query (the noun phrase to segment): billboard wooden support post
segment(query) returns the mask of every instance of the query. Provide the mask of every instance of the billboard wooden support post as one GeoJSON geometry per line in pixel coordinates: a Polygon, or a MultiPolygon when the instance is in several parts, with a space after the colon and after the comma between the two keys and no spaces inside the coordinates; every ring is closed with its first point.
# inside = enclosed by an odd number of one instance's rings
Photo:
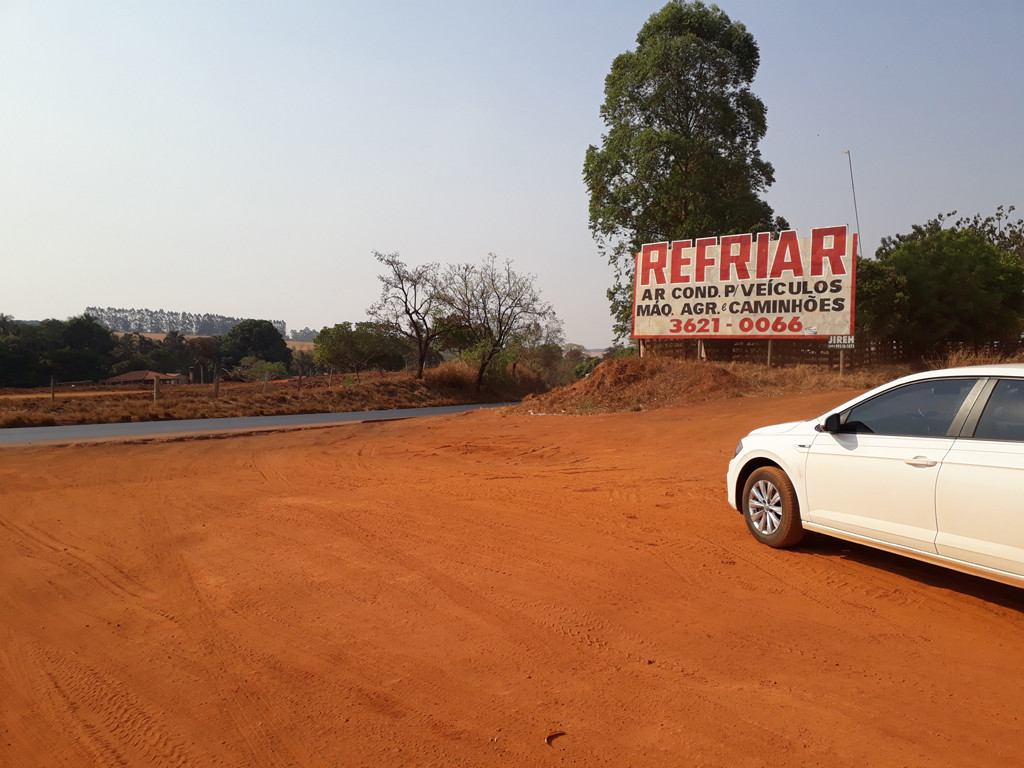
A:
{"type": "Polygon", "coordinates": [[[767,367],[771,368],[772,362],[772,339],[769,338],[767,341],[767,367]]]}
{"type": "Polygon", "coordinates": [[[845,349],[840,349],[839,373],[841,377],[844,375],[844,367],[845,349]]]}

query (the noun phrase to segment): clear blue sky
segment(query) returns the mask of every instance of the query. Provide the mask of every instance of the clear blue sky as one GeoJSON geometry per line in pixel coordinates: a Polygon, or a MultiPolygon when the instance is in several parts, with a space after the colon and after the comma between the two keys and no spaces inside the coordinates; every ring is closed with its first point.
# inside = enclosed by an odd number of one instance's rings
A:
{"type": "MultiPolygon", "coordinates": [[[[66,318],[91,305],[162,309],[284,320],[291,329],[362,320],[379,291],[371,250],[398,251],[408,263],[477,261],[490,251],[530,273],[565,323],[567,341],[604,348],[612,339],[605,291],[612,277],[590,238],[582,166],[586,146],[600,142],[603,82],[614,56],[634,46],[637,31],[663,3],[558,0],[398,2],[175,0],[132,2],[0,0],[0,312],[22,319],[66,318]]],[[[757,38],[762,60],[754,90],[767,105],[769,131],[761,147],[777,174],[767,200],[805,236],[811,227],[855,222],[845,149],[852,152],[864,249],[872,253],[883,235],[902,232],[944,210],[991,213],[999,203],[1023,206],[1021,137],[1024,133],[1024,4],[1018,0],[936,0],[859,2],[728,0],[719,5],[757,38]]]]}

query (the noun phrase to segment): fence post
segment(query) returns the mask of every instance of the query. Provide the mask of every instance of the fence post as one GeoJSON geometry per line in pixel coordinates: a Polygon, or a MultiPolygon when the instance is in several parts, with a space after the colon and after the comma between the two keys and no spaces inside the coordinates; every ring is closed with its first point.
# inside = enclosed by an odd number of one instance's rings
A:
{"type": "Polygon", "coordinates": [[[55,386],[56,388],[55,380],[55,376],[51,376],[50,389],[51,387],[51,402],[55,402],[55,386]]]}
{"type": "Polygon", "coordinates": [[[158,401],[158,389],[159,379],[154,375],[153,384],[153,401],[156,402],[158,401]]]}
{"type": "Polygon", "coordinates": [[[218,371],[214,373],[214,382],[213,399],[218,399],[219,395],[220,373],[218,371]]]}
{"type": "Polygon", "coordinates": [[[269,373],[265,373],[264,376],[262,391],[262,394],[266,394],[267,390],[268,381],[269,377],[269,373]]]}

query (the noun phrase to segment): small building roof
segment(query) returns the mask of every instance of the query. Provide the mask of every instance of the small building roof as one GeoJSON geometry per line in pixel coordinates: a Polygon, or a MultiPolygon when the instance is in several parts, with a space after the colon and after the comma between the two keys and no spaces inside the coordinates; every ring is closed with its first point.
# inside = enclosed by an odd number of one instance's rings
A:
{"type": "Polygon", "coordinates": [[[188,378],[181,374],[168,374],[147,370],[132,371],[107,379],[105,383],[140,383],[151,382],[155,379],[161,381],[179,381],[188,378]]]}

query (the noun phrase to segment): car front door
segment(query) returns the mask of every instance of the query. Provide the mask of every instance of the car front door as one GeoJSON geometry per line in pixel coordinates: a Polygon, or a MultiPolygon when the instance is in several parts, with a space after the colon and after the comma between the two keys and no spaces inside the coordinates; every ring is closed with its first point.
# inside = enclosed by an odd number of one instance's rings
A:
{"type": "Polygon", "coordinates": [[[941,464],[955,442],[953,437],[966,417],[965,402],[971,402],[980,386],[976,378],[932,379],[908,384],[883,393],[841,414],[839,430],[818,434],[809,449],[806,466],[807,518],[812,522],[835,530],[929,553],[936,553],[935,487],[941,464]]]}
{"type": "Polygon", "coordinates": [[[975,426],[969,419],[964,431],[968,436],[957,440],[943,462],[936,488],[937,539],[936,546],[939,554],[978,565],[1024,576],[1024,397],[1024,381],[1011,379],[997,380],[975,426]]]}

